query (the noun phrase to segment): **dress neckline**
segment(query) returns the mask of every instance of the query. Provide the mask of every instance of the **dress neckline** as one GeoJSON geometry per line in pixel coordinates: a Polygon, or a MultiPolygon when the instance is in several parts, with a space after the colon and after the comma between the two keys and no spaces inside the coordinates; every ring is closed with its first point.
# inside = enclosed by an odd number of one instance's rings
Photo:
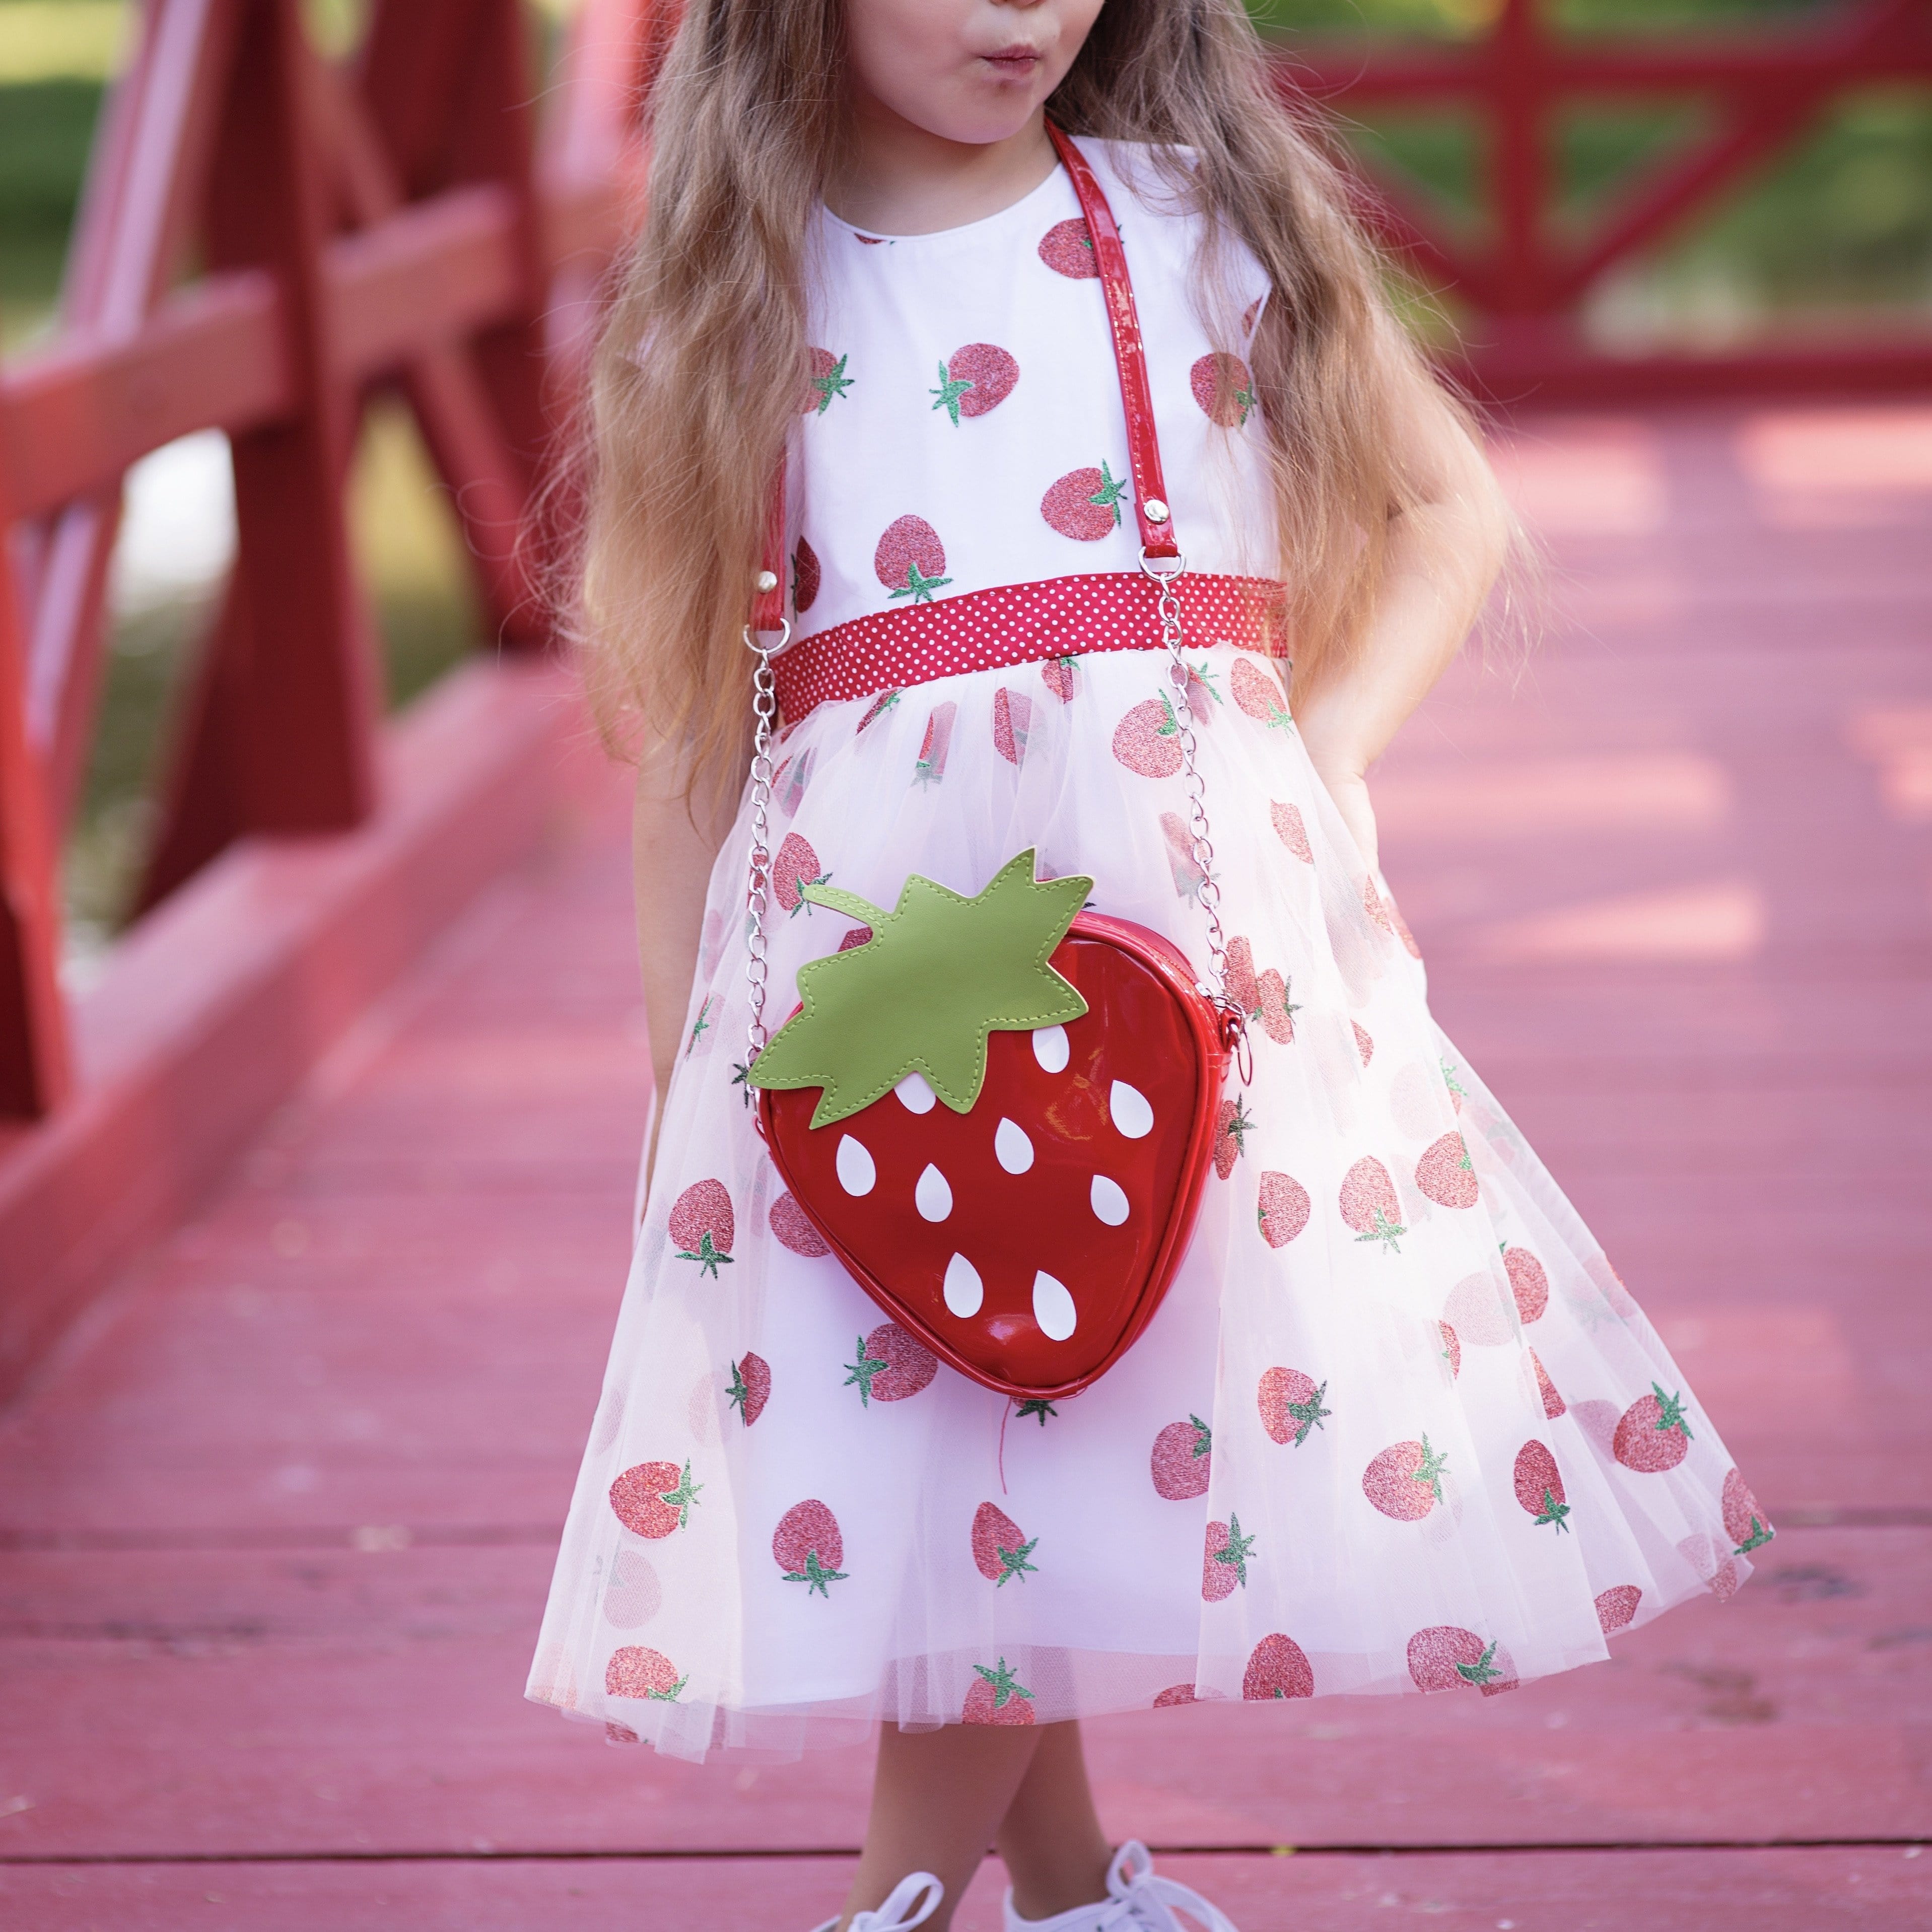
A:
{"type": "Polygon", "coordinates": [[[1058,164],[1035,188],[1005,207],[968,223],[916,234],[897,235],[863,228],[845,220],[821,201],[818,209],[826,225],[864,244],[915,249],[980,241],[995,234],[1004,224],[1018,225],[1023,218],[1029,218],[1036,203],[1052,197],[1057,186],[1063,194],[1071,194],[1064,166],[1058,164]]]}

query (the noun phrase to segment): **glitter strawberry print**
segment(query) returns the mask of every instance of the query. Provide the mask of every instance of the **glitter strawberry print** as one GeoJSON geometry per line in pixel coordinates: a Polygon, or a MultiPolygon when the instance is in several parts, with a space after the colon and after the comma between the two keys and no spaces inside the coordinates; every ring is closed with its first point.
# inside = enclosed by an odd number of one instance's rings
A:
{"type": "Polygon", "coordinates": [[[1426,1434],[1420,1440],[1395,1444],[1376,1456],[1364,1471],[1361,1484],[1366,1498],[1380,1513],[1400,1521],[1417,1521],[1425,1516],[1444,1501],[1442,1478],[1448,1466],[1448,1457],[1432,1448],[1426,1434]]]}
{"type": "Polygon", "coordinates": [[[1426,1197],[1442,1206],[1458,1209],[1474,1207],[1478,1198],[1478,1185],[1466,1143],[1460,1133],[1452,1132],[1440,1137],[1424,1151],[1416,1167],[1414,1178],[1417,1187],[1426,1197]]]}
{"type": "Polygon", "coordinates": [[[1253,1119],[1240,1097],[1222,1099],[1216,1121],[1213,1156],[1216,1176],[1225,1180],[1230,1177],[1235,1165],[1245,1151],[1246,1135],[1254,1125],[1253,1119]]]}
{"type": "Polygon", "coordinates": [[[1529,1350],[1528,1360],[1534,1376],[1544,1412],[1546,1419],[1555,1419],[1567,1413],[1567,1406],[1534,1350],[1529,1350]]]}
{"type": "Polygon", "coordinates": [[[932,602],[933,592],[952,582],[946,574],[946,555],[942,542],[932,525],[914,514],[898,517],[883,532],[874,551],[874,574],[893,599],[909,598],[915,604],[932,602]]]}
{"type": "Polygon", "coordinates": [[[1249,1702],[1312,1697],[1314,1694],[1314,1677],[1310,1661],[1300,1647],[1285,1634],[1276,1632],[1264,1636],[1251,1652],[1244,1672],[1242,1696],[1249,1702]]]}
{"type": "Polygon", "coordinates": [[[1258,1383],[1257,1403],[1262,1426],[1271,1441],[1279,1444],[1299,1448],[1333,1412],[1324,1406],[1328,1384],[1318,1384],[1301,1371],[1277,1366],[1264,1370],[1258,1383]]]}
{"type": "Polygon", "coordinates": [[[812,844],[800,834],[790,832],[785,836],[771,862],[770,879],[772,896],[780,909],[795,917],[802,909],[808,917],[811,916],[811,903],[802,897],[804,886],[825,884],[832,875],[824,867],[812,844]]]}
{"type": "Polygon", "coordinates": [[[773,1202],[766,1217],[772,1232],[782,1245],[794,1253],[808,1258],[822,1257],[831,1252],[830,1246],[808,1218],[796,1198],[788,1191],[781,1194],[773,1202]]]}
{"type": "Polygon", "coordinates": [[[1390,1252],[1400,1253],[1400,1238],[1408,1232],[1400,1220],[1401,1210],[1393,1182],[1384,1165],[1371,1156],[1355,1162],[1343,1179],[1339,1196],[1340,1210],[1345,1222],[1354,1231],[1358,1243],[1384,1243],[1390,1252]]]}
{"type": "Polygon", "coordinates": [[[1210,1522],[1206,1527],[1202,1592],[1204,1600],[1220,1602],[1247,1583],[1247,1559],[1256,1540],[1254,1535],[1241,1533],[1238,1514],[1232,1513],[1228,1522],[1210,1522]]]}
{"type": "Polygon", "coordinates": [[[688,1681],[662,1653],[644,1646],[624,1646],[614,1652],[605,1668],[604,1684],[607,1694],[614,1697],[675,1702],[688,1681]]]}
{"type": "Polygon", "coordinates": [[[775,772],[772,782],[773,804],[787,818],[795,816],[808,787],[816,762],[817,747],[808,746],[802,753],[786,758],[775,772]]]}
{"type": "Polygon", "coordinates": [[[734,1216],[728,1192],[720,1181],[706,1179],[686,1188],[674,1202],[668,1220],[668,1232],[679,1258],[698,1264],[700,1273],[717,1279],[721,1265],[730,1264],[735,1234],[734,1216]]]}
{"type": "Polygon", "coordinates": [[[860,718],[855,728],[855,736],[862,734],[875,721],[898,705],[903,694],[900,690],[892,689],[878,694],[860,718]]]}
{"type": "Polygon", "coordinates": [[[1570,1511],[1561,1474],[1552,1451],[1541,1442],[1532,1440],[1522,1444],[1515,1460],[1513,1475],[1514,1492],[1519,1504],[1532,1517],[1537,1526],[1551,1526],[1559,1532],[1568,1532],[1570,1511]]]}
{"type": "Polygon", "coordinates": [[[801,535],[793,556],[794,610],[801,614],[808,610],[816,600],[823,581],[821,562],[808,541],[801,535]]]}
{"type": "Polygon", "coordinates": [[[857,1342],[857,1360],[847,1365],[846,1384],[858,1387],[862,1406],[902,1400],[917,1394],[931,1383],[937,1373],[938,1358],[911,1334],[890,1321],[881,1324],[857,1342]]]}
{"type": "Polygon", "coordinates": [[[981,1575],[998,1586],[1036,1571],[1036,1567],[1030,1560],[1039,1539],[1027,1539],[1012,1519],[990,1501],[980,1504],[971,1525],[970,1546],[974,1564],[981,1575]]]}
{"type": "Polygon", "coordinates": [[[1351,1025],[1359,1060],[1364,1067],[1369,1066],[1373,1059],[1375,1048],[1373,1039],[1358,1022],[1351,1019],[1351,1025]]]}
{"type": "Polygon", "coordinates": [[[1112,754],[1120,764],[1142,776],[1158,778],[1172,776],[1180,771],[1184,761],[1178,722],[1171,703],[1166,694],[1135,705],[1124,716],[1115,729],[1112,742],[1112,754]]]}
{"type": "Polygon", "coordinates": [[[955,701],[947,700],[934,707],[928,716],[914,767],[914,782],[925,788],[943,779],[958,707],[955,701]]]}
{"type": "Polygon", "coordinates": [[[1453,1324],[1463,1340],[1475,1346],[1497,1346],[1515,1340],[1518,1332],[1508,1306],[1492,1275],[1480,1273],[1465,1278],[1451,1291],[1444,1310],[1444,1319],[1453,1324]]]}
{"type": "Polygon", "coordinates": [[[1097,279],[1099,274],[1090,232],[1084,219],[1072,218],[1060,221],[1047,231],[1037,245],[1038,258],[1054,272],[1072,280],[1097,279]]]}
{"type": "Polygon", "coordinates": [[[1460,1338],[1453,1326],[1445,1322],[1436,1324],[1441,1346],[1439,1354],[1448,1366],[1452,1382],[1459,1378],[1462,1364],[1462,1352],[1460,1338]]]}
{"type": "Polygon", "coordinates": [[[812,1498],[795,1504],[782,1515],[772,1535],[772,1552],[785,1581],[805,1583],[807,1598],[814,1594],[830,1599],[830,1584],[847,1579],[848,1574],[840,1567],[844,1559],[842,1533],[832,1511],[822,1502],[812,1498]]]}
{"type": "Polygon", "coordinates": [[[1190,371],[1190,390],[1196,403],[1212,422],[1226,428],[1244,426],[1256,402],[1252,376],[1246,364],[1239,357],[1218,351],[1196,360],[1190,371]]]}
{"type": "Polygon", "coordinates": [[[830,350],[814,346],[808,350],[811,376],[801,406],[802,413],[823,415],[834,400],[844,398],[852,387],[854,379],[846,374],[848,356],[842,354],[835,358],[830,350]]]}
{"type": "Polygon", "coordinates": [[[1276,1171],[1264,1171],[1258,1180],[1256,1215],[1258,1228],[1264,1240],[1272,1248],[1282,1247],[1296,1238],[1308,1224],[1312,1204],[1307,1191],[1291,1176],[1276,1171]]]}
{"type": "Polygon", "coordinates": [[[1212,1430],[1199,1417],[1190,1414],[1186,1421],[1167,1424],[1156,1436],[1150,1456],[1150,1472],[1156,1492],[1168,1500],[1186,1500],[1206,1494],[1211,1475],[1212,1430]]]}
{"type": "Polygon", "coordinates": [[[1229,674],[1230,689],[1237,706],[1243,712],[1272,728],[1292,731],[1292,720],[1280,686],[1270,673],[1262,669],[1249,655],[1238,656],[1229,674]]]}
{"type": "Polygon", "coordinates": [[[1772,1540],[1776,1533],[1738,1470],[1732,1467],[1725,1478],[1721,1492],[1721,1506],[1724,1525],[1738,1556],[1750,1553],[1772,1540]]]}
{"type": "Polygon", "coordinates": [[[1304,862],[1312,866],[1313,856],[1302,814],[1295,804],[1270,801],[1270,820],[1276,833],[1292,854],[1304,862]]]}
{"type": "Polygon", "coordinates": [[[1540,1319],[1546,1310],[1550,1298],[1548,1274],[1538,1256],[1525,1247],[1504,1245],[1502,1255],[1520,1322],[1526,1326],[1540,1319]]]}
{"type": "Polygon", "coordinates": [[[1033,701],[1029,697],[1001,686],[993,694],[992,726],[994,748],[1001,758],[1017,768],[1024,760],[1032,722],[1033,701]]]}
{"type": "Polygon", "coordinates": [[[772,1380],[770,1366],[758,1353],[749,1352],[733,1364],[727,1392],[730,1403],[748,1428],[755,1423],[765,1408],[770,1394],[772,1380]]]}
{"type": "Polygon", "coordinates": [[[1041,668],[1041,678],[1050,692],[1064,704],[1070,704],[1078,692],[1080,679],[1078,656],[1070,655],[1047,661],[1041,668]]]}
{"type": "Polygon", "coordinates": [[[976,1664],[972,1666],[978,1679],[969,1689],[962,1708],[963,1723],[1011,1726],[1030,1725],[1036,1722],[1033,1690],[1019,1684],[1002,1655],[993,1667],[976,1664]]]}
{"type": "Polygon", "coordinates": [[[1458,1627],[1440,1626],[1420,1630],[1412,1636],[1406,1648],[1410,1676],[1422,1691],[1431,1692],[1466,1687],[1478,1689],[1485,1696],[1499,1694],[1519,1688],[1511,1662],[1497,1641],[1486,1642],[1474,1633],[1458,1627]]]}
{"type": "Polygon", "coordinates": [[[1288,999],[1288,982],[1272,968],[1258,974],[1256,973],[1250,940],[1243,935],[1228,940],[1226,950],[1226,982],[1227,992],[1248,1019],[1258,1021],[1270,1038],[1281,1045],[1292,1044],[1295,1036],[1292,1016],[1300,1007],[1288,999]]]}
{"type": "Polygon", "coordinates": [[[608,1494],[611,1508],[624,1528],[646,1539],[662,1540],[684,1526],[704,1486],[692,1482],[691,1465],[656,1460],[635,1466],[622,1472],[611,1484],[608,1494]]]}
{"type": "Polygon", "coordinates": [[[1196,853],[1193,833],[1186,821],[1178,813],[1167,812],[1160,815],[1160,821],[1176,893],[1183,898],[1198,903],[1202,889],[1209,877],[1196,853]]]}
{"type": "Polygon", "coordinates": [[[938,386],[931,392],[934,410],[944,410],[955,426],[991,412],[1011,393],[1020,376],[1018,362],[1007,351],[994,344],[975,342],[960,348],[938,367],[938,386]]]}
{"type": "Polygon", "coordinates": [[[1613,1586],[1598,1594],[1593,1600],[1600,1629],[1606,1636],[1628,1628],[1634,1622],[1642,1596],[1641,1588],[1632,1584],[1613,1586]]]}
{"type": "Polygon", "coordinates": [[[1098,468],[1085,467],[1066,473],[1050,486],[1040,502],[1041,515],[1058,533],[1078,542],[1090,542],[1103,540],[1122,524],[1121,503],[1129,487],[1126,476],[1116,477],[1105,460],[1098,468]]]}
{"type": "Polygon", "coordinates": [[[1685,1457],[1692,1435],[1684,1414],[1684,1400],[1680,1393],[1666,1394],[1660,1384],[1652,1383],[1651,1393],[1630,1406],[1617,1421],[1612,1438],[1612,1453],[1618,1462],[1636,1472],[1660,1473],[1676,1468],[1685,1457]]]}

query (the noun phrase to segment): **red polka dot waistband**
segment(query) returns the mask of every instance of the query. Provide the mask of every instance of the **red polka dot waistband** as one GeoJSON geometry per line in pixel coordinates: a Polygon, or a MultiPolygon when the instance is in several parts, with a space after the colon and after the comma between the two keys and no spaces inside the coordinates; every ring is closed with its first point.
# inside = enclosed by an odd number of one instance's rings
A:
{"type": "MultiPolygon", "coordinates": [[[[934,679],[1097,652],[1161,649],[1155,585],[1138,572],[1083,574],[997,587],[860,617],[796,640],[772,663],[784,720],[794,724],[818,705],[908,688],[934,679]]],[[[1257,653],[1285,656],[1286,586],[1274,579],[1190,573],[1177,583],[1186,646],[1197,650],[1226,644],[1257,653]]]]}

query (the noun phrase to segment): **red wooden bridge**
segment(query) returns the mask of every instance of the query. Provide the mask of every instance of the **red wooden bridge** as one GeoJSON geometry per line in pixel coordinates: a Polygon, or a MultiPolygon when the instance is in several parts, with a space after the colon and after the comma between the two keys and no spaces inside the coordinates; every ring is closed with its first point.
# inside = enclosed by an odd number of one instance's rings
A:
{"type": "MultiPolygon", "coordinates": [[[[518,1694],[620,1287],[649,1065],[631,950],[622,784],[595,755],[527,607],[514,545],[587,291],[620,226],[635,80],[652,61],[652,16],[628,0],[593,0],[541,128],[532,125],[524,19],[510,0],[380,0],[358,59],[338,70],[310,53],[292,0],[153,0],[91,184],[62,338],[0,378],[0,1925],[26,1928],[807,1927],[833,1908],[863,1821],[864,1760],[700,1769],[612,1750],[518,1694]],[[142,917],[84,999],[59,994],[51,854],[88,736],[104,564],[125,464],[176,434],[214,424],[235,439],[242,556],[186,724],[142,917]],[[374,385],[401,387],[461,500],[502,652],[458,673],[385,731],[371,722],[365,637],[339,512],[355,412],[374,385]]],[[[1538,129],[1589,59],[1723,96],[1712,146],[1787,139],[1823,98],[1887,63],[1926,74],[1929,7],[1883,0],[1828,9],[1779,40],[1583,49],[1538,37],[1538,8],[1513,0],[1486,40],[1334,68],[1366,87],[1465,87],[1496,110],[1500,238],[1480,260],[1435,244],[1485,316],[1479,380],[1538,400],[1497,434],[1498,460],[1549,555],[1544,634],[1522,670],[1459,667],[1380,777],[1389,871],[1430,962],[1438,1013],[1542,1149],[1649,1309],[1780,1527],[1754,1583],[1638,1632],[1610,1664],[1498,1700],[1334,1700],[1275,1712],[1196,1707],[1092,1726],[1105,1813],[1253,1928],[1899,1928],[1932,1924],[1932,352],[1910,340],[1634,368],[1592,361],[1570,323],[1589,254],[1563,255],[1538,217],[1538,129]]],[[[1694,154],[1630,191],[1625,214],[1696,200],[1694,154]]],[[[998,1925],[991,1869],[959,1922],[998,1925]]]]}

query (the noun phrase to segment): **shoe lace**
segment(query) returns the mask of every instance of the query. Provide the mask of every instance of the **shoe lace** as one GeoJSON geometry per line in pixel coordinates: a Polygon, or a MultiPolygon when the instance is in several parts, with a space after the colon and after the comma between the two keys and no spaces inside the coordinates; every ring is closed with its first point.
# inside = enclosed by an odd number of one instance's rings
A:
{"type": "Polygon", "coordinates": [[[1187,1886],[1154,1874],[1151,1856],[1140,1841],[1130,1840],[1118,1849],[1110,1865],[1107,1879],[1108,1904],[1094,1922],[1094,1932],[1186,1932],[1174,1914],[1177,1906],[1186,1912],[1208,1932],[1238,1932],[1238,1929],[1217,1907],[1187,1886]]]}
{"type": "Polygon", "coordinates": [[[879,1907],[854,1914],[849,1932],[910,1932],[925,1923],[944,1900],[944,1888],[934,1875],[923,1871],[914,1873],[902,1879],[879,1907]],[[922,1901],[914,1911],[914,1901],[922,1898],[922,1901]]]}

